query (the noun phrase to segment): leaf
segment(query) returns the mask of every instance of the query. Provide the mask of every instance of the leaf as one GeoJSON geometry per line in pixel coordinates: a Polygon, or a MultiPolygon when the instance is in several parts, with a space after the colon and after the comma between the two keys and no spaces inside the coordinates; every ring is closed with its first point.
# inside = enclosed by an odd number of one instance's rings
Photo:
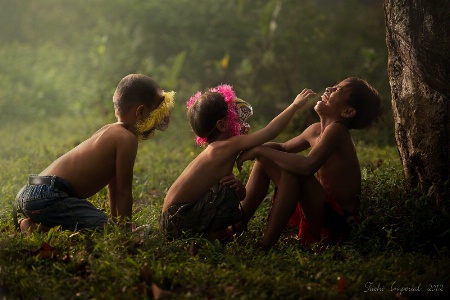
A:
{"type": "Polygon", "coordinates": [[[227,54],[226,53],[222,59],[221,58],[220,64],[223,69],[227,69],[229,64],[230,56],[228,53],[227,54]]]}
{"type": "Polygon", "coordinates": [[[339,293],[344,293],[347,289],[348,286],[345,277],[337,277],[336,287],[339,293]]]}
{"type": "Polygon", "coordinates": [[[43,259],[52,258],[57,255],[55,249],[46,242],[42,242],[42,243],[37,255],[39,259],[43,259]]]}

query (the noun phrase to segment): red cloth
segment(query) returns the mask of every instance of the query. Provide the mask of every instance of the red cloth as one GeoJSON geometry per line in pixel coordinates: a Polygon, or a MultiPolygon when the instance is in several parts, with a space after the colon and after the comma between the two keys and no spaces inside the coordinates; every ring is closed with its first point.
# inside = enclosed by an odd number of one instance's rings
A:
{"type": "MultiPolygon", "coordinates": [[[[286,227],[291,227],[289,228],[297,227],[299,228],[298,235],[302,244],[307,245],[323,241],[327,243],[334,244],[341,240],[344,235],[348,234],[349,228],[349,216],[353,223],[359,223],[359,218],[357,215],[353,215],[348,212],[344,211],[334,198],[328,193],[326,193],[324,208],[324,226],[321,232],[320,240],[313,234],[301,208],[300,204],[297,205],[296,209],[289,220],[286,227]]],[[[272,203],[276,200],[276,189],[272,201],[272,203]]]]}

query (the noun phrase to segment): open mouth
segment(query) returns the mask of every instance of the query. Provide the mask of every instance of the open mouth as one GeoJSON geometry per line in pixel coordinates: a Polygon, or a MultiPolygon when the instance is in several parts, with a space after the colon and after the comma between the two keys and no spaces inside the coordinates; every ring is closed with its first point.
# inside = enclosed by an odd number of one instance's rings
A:
{"type": "Polygon", "coordinates": [[[321,96],[321,101],[327,103],[329,99],[329,95],[325,93],[321,96]]]}

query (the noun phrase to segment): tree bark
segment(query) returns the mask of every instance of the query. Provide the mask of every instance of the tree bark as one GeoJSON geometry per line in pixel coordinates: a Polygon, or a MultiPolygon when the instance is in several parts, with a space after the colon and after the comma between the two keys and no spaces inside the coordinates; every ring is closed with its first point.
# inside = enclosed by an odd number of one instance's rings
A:
{"type": "Polygon", "coordinates": [[[450,102],[450,0],[384,0],[384,8],[386,27],[386,40],[388,51],[388,72],[392,98],[392,105],[395,124],[395,135],[406,181],[410,188],[419,188],[433,197],[437,205],[449,204],[450,142],[450,122],[449,118],[450,102]]]}

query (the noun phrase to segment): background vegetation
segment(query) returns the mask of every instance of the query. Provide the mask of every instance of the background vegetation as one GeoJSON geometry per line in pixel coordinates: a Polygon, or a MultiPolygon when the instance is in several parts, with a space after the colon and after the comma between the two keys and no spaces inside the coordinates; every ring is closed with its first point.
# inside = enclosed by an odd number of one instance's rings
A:
{"type": "Polygon", "coordinates": [[[63,113],[77,115],[102,112],[111,115],[110,104],[111,93],[119,80],[128,73],[145,73],[157,79],[165,89],[178,91],[180,101],[198,90],[222,83],[231,83],[241,98],[249,100],[255,107],[256,119],[265,120],[290,101],[305,86],[319,92],[346,77],[357,76],[368,79],[380,92],[388,105],[390,99],[386,70],[387,52],[384,40],[384,24],[381,4],[377,1],[360,1],[350,0],[343,3],[329,0],[299,1],[197,0],[194,5],[186,0],[148,1],[101,0],[59,1],[49,0],[33,1],[23,0],[13,1],[1,0],[0,20],[1,62],[1,113],[11,121],[39,121],[63,113]]]}
{"type": "MultiPolygon", "coordinates": [[[[371,0],[349,1],[239,0],[164,0],[89,0],[70,1],[66,0],[0,0],[0,201],[0,296],[10,299],[110,299],[144,299],[153,282],[183,298],[347,298],[392,298],[400,287],[422,287],[419,296],[437,297],[449,296],[449,262],[450,219],[447,212],[437,213],[430,209],[428,196],[404,191],[401,170],[394,142],[386,67],[387,63],[383,15],[380,1],[371,0]],[[262,234],[271,199],[265,201],[252,222],[246,235],[224,247],[198,239],[199,251],[190,249],[191,239],[167,243],[156,231],[156,221],[165,193],[180,172],[201,149],[193,145],[193,138],[186,123],[184,103],[192,93],[220,83],[231,83],[240,97],[248,100],[254,106],[255,116],[250,121],[254,129],[263,125],[307,86],[322,94],[324,88],[348,76],[364,77],[379,90],[385,102],[386,111],[379,125],[368,131],[354,133],[363,172],[363,202],[361,226],[353,231],[350,242],[334,247],[301,247],[287,231],[276,248],[267,254],[260,253],[252,246],[262,234]],[[74,234],[56,231],[24,237],[14,230],[10,216],[10,208],[15,195],[31,173],[38,173],[57,157],[87,137],[104,123],[115,121],[111,101],[113,92],[120,79],[128,73],[143,73],[155,78],[165,90],[177,90],[177,104],[170,129],[140,146],[134,177],[134,221],[139,225],[150,224],[148,231],[131,235],[112,227],[105,235],[74,234]],[[429,285],[441,285],[444,291],[428,292],[429,285]],[[372,288],[385,287],[383,291],[365,291],[372,281],[372,288]],[[153,271],[150,279],[145,264],[153,271]],[[51,246],[42,250],[43,242],[51,246]]],[[[308,109],[294,120],[289,128],[279,139],[284,140],[296,134],[317,118],[308,109]]],[[[98,206],[107,207],[104,190],[91,199],[98,206]]],[[[252,164],[248,164],[239,177],[245,182],[252,164]]]]}

